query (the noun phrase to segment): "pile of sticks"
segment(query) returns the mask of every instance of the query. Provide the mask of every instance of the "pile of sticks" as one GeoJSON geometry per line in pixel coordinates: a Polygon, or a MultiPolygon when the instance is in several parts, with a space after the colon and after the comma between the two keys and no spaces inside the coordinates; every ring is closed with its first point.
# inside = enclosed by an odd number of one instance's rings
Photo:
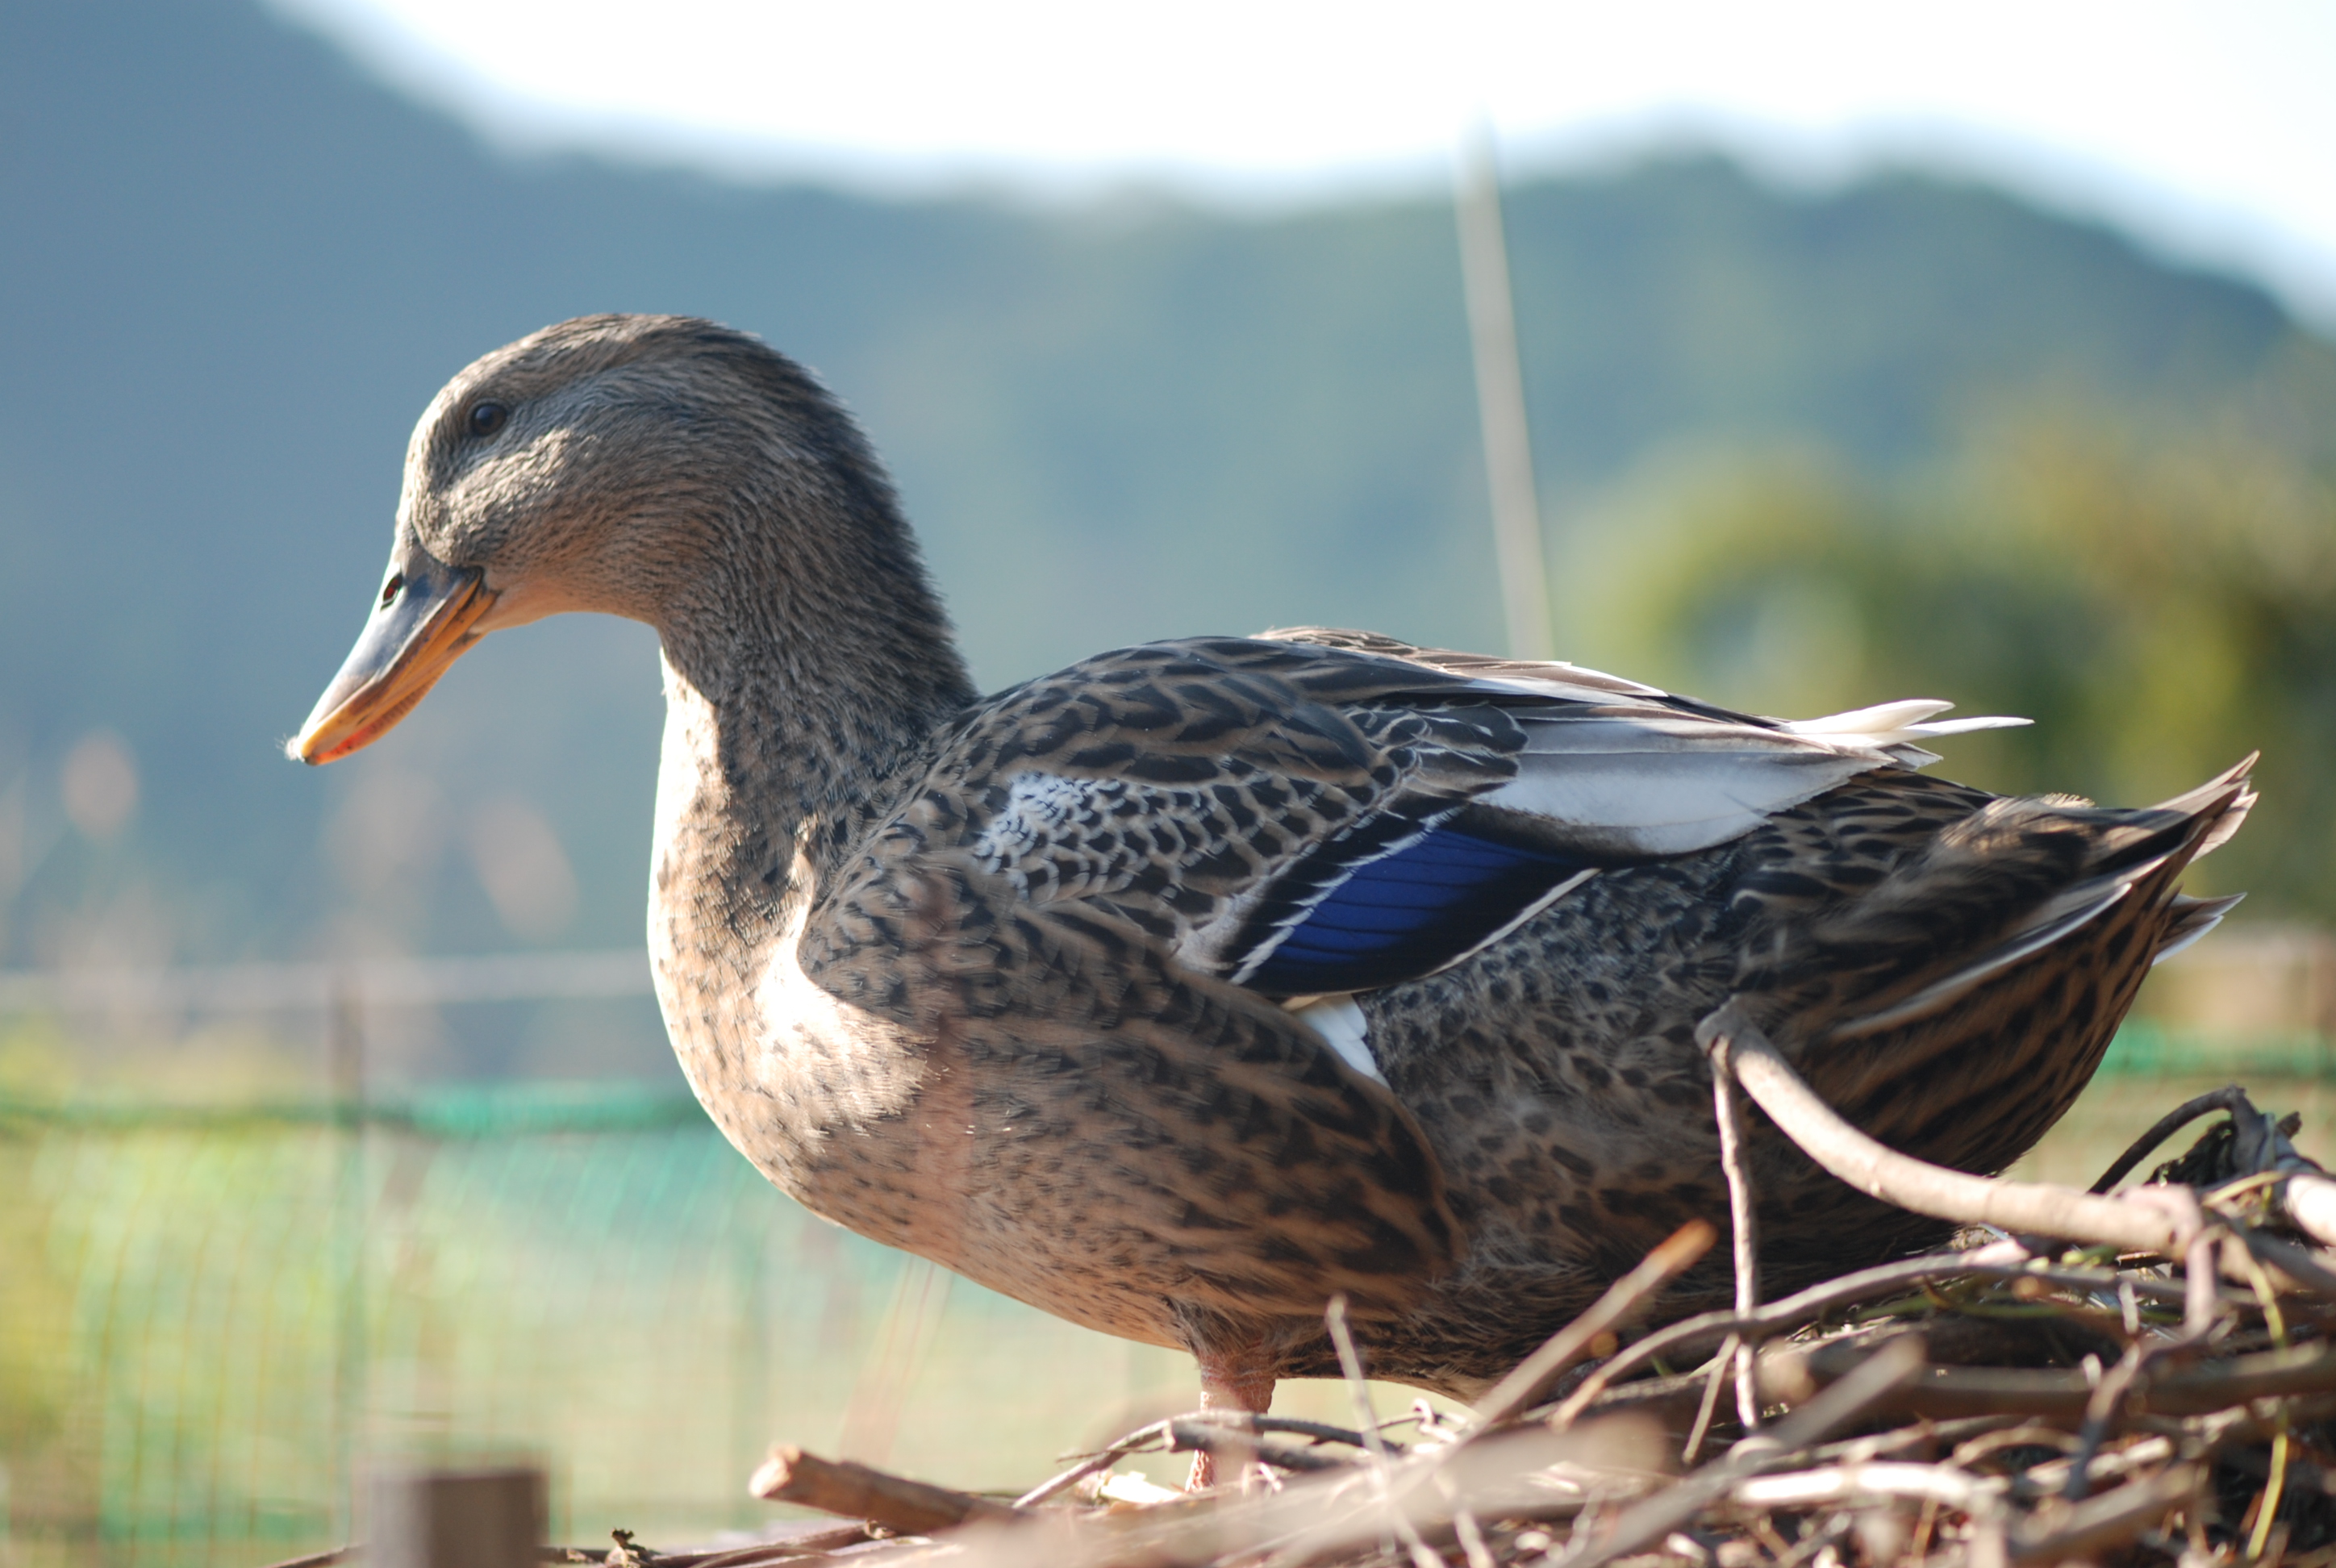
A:
{"type": "Polygon", "coordinates": [[[2336,1565],[2336,1184],[2235,1086],[2189,1102],[2151,1127],[2090,1191],[1971,1177],[1892,1153],[1834,1115],[1744,1016],[1725,1008],[1704,1025],[1732,1200],[1736,1305],[1618,1345],[1636,1312],[1716,1240],[1700,1221],[1672,1237],[1488,1395],[1465,1421],[1440,1420],[1424,1407],[1386,1427],[1373,1419],[1340,1307],[1328,1320],[1358,1402],[1353,1427],[1203,1411],[1145,1426],[1015,1500],[978,1497],[782,1447],[753,1480],[756,1495],[851,1516],[855,1523],[728,1553],[658,1556],[626,1544],[609,1568],[771,1568],[808,1562],[1221,1568],[1677,1564],[1705,1568],[1828,1568],[1922,1563],[1951,1568],[2060,1563],[2336,1565]],[[1964,1225],[1968,1246],[1852,1273],[1770,1303],[1757,1300],[1753,1193],[1741,1154],[1747,1098],[1825,1169],[1877,1198],[1964,1225]],[[1172,1494],[1116,1467],[1132,1455],[1162,1449],[1210,1452],[1235,1483],[1202,1495],[1172,1494]],[[2112,1191],[2183,1125],[2218,1112],[2224,1118],[2146,1183],[2112,1191]]]}

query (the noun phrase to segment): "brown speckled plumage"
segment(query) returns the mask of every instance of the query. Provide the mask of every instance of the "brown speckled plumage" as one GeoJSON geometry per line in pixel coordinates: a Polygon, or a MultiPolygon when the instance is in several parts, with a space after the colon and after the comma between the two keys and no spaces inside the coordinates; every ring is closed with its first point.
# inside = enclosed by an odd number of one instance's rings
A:
{"type": "MultiPolygon", "coordinates": [[[[850,422],[800,370],[746,337],[676,317],[592,317],[550,328],[466,369],[432,405],[414,440],[394,570],[482,574],[488,630],[560,609],[600,609],[648,621],[663,639],[669,710],[659,787],[650,938],[667,1026],[689,1080],[725,1134],[776,1183],[819,1213],[1083,1324],[1199,1353],[1219,1389],[1333,1370],[1319,1314],[1344,1291],[1375,1373],[1465,1396],[1483,1388],[1689,1214],[1725,1215],[1698,1019],[1740,994],[1823,1095],[1891,1144],[1970,1170],[2000,1170],[2031,1144],[2083,1088],[2153,956],[2220,913],[2175,893],[2175,879],[2244,813],[2243,772],[2152,811],[2000,798],[1917,773],[1921,713],[1828,729],[1751,718],[1588,671],[1428,652],[1364,634],[1309,630],[1124,648],[987,699],[975,696],[882,474],[850,422]],[[1344,1046],[1327,1019],[1350,993],[1360,1014],[1344,1046]]],[[[1826,1179],[1772,1137],[1756,1143],[1771,1288],[1931,1242],[1938,1230],[1826,1179]]],[[[1708,1261],[1663,1303],[1667,1315],[1705,1304],[1725,1283],[1708,1261]]]]}

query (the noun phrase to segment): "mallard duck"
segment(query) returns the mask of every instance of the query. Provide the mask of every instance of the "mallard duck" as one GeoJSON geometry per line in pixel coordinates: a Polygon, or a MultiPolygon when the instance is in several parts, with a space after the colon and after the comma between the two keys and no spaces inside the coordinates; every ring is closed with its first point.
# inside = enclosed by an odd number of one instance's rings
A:
{"type": "MultiPolygon", "coordinates": [[[[1125,647],[987,697],[977,694],[885,473],[852,419],[807,372],[753,337],[700,319],[602,315],[558,324],[478,359],[436,394],[411,437],[388,570],[362,635],[289,749],[321,765],[379,740],[482,636],[566,610],[615,613],[657,629],[667,696],[648,927],[660,1005],[683,1069],[716,1125],[776,1184],[816,1213],[1082,1325],[1194,1354],[1206,1403],[1264,1409],[1277,1378],[1337,1374],[1323,1310],[1343,1293],[1372,1374],[1465,1398],[1477,1395],[1687,1217],[1726,1215],[1699,1019],[1737,997],[1821,1094],[1885,1142],[1965,1171],[2000,1171],[2049,1129],[2088,1081],[2153,959],[2205,932],[2234,901],[2183,897],[2176,878],[2236,828],[2252,799],[2244,765],[2156,808],[2111,811],[2069,796],[2006,798],[1923,774],[1934,737],[2014,720],[1940,718],[1946,703],[1904,701],[1797,724],[1751,716],[1565,663],[1519,663],[1317,628],[1125,647]]],[[[1842,1186],[1769,1134],[1754,1146],[1769,1288],[1930,1243],[1942,1229],[1842,1186]]],[[[1659,1318],[1724,1300],[1728,1265],[1715,1255],[1672,1287],[1659,1318]]]]}

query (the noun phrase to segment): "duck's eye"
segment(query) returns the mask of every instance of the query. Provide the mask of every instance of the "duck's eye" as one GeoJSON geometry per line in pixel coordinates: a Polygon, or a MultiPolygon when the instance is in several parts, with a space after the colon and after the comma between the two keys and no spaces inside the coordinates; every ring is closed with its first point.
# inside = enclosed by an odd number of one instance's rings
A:
{"type": "Polygon", "coordinates": [[[392,605],[403,591],[405,582],[402,574],[394,574],[384,584],[379,599],[379,608],[385,609],[392,605]]]}
{"type": "Polygon", "coordinates": [[[509,411],[505,405],[492,401],[476,404],[472,407],[467,417],[467,429],[472,435],[479,437],[491,436],[500,430],[507,421],[509,411]]]}

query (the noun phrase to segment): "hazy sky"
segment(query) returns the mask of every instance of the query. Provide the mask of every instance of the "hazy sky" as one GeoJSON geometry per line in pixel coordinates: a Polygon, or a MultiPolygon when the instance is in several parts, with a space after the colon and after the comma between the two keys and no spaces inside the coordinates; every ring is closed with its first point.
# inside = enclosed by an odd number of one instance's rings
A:
{"type": "Polygon", "coordinates": [[[1144,5],[1084,0],[272,0],[355,49],[391,79],[519,146],[584,146],[701,162],[733,174],[804,175],[896,191],[973,180],[1054,197],[1134,180],[1223,200],[1271,201],[1439,180],[1464,126],[1489,116],[1513,168],[1575,166],[1659,143],[1718,142],[1776,174],[1822,180],[1882,160],[1978,172],[2077,210],[2110,216],[2181,254],[2235,264],[2263,278],[2325,325],[2336,316],[2336,1],[1961,0],[1953,5],[1851,0],[1643,0],[1632,5],[1445,0],[1435,5],[1202,0],[1144,5]]]}

